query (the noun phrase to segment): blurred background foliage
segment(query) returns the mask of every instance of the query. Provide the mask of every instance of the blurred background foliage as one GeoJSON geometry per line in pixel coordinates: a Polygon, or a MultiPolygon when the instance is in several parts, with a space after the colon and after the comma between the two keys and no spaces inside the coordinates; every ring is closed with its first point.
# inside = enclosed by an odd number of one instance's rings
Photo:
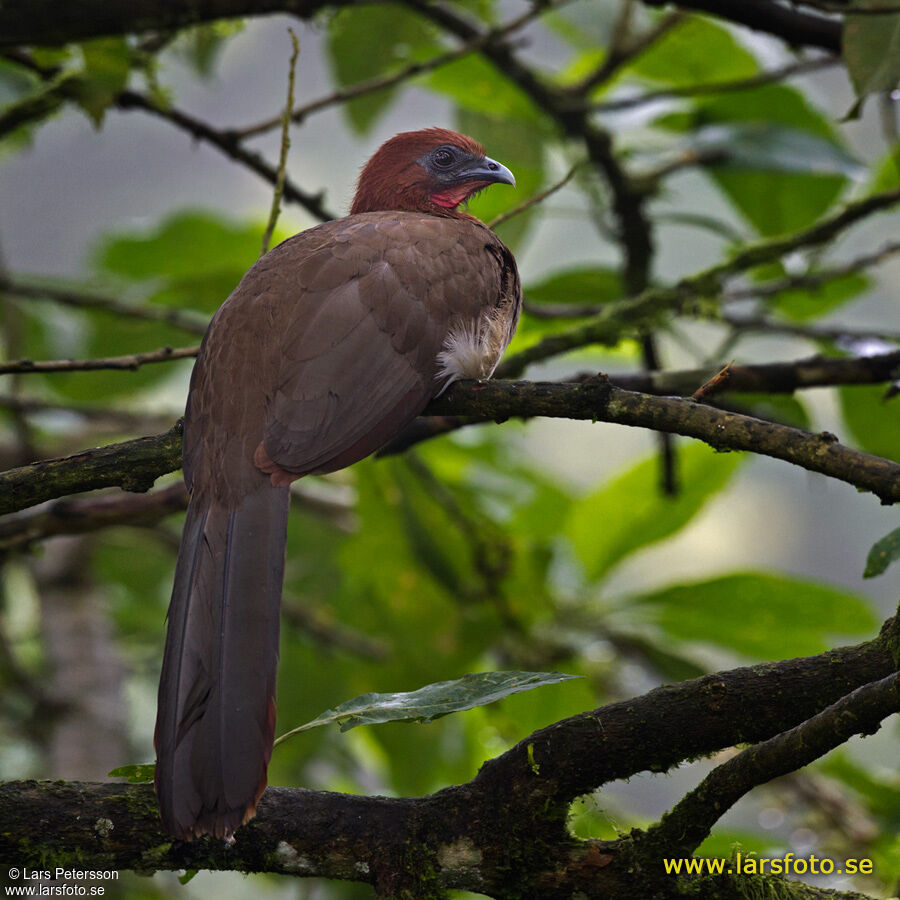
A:
{"type": "MultiPolygon", "coordinates": [[[[868,548],[897,524],[871,497],[786,466],[679,440],[672,443],[666,491],[656,441],[609,425],[538,423],[473,427],[334,475],[300,481],[290,524],[279,685],[279,733],[366,691],[397,691],[490,669],[556,669],[585,677],[427,724],[313,730],[275,750],[270,783],[415,796],[472,778],[480,764],[540,726],[655,685],[739,664],[810,654],[872,634],[896,600],[891,568],[876,582],[861,580],[868,548]]],[[[267,212],[269,186],[241,195],[234,184],[255,178],[228,149],[239,145],[275,158],[277,127],[227,139],[282,103],[289,50],[284,19],[209,24],[182,31],[34,49],[0,58],[0,174],[9,198],[0,209],[2,351],[7,360],[111,357],[197,343],[197,331],[256,258],[267,212]],[[131,148],[154,175],[110,167],[79,196],[79,153],[101,153],[108,140],[131,148]],[[226,137],[224,158],[215,142],[160,148],[148,134],[171,126],[184,108],[226,137]],[[142,208],[103,217],[93,190],[134,197],[142,208]],[[190,311],[193,329],[166,320],[160,310],[190,311]],[[154,119],[127,116],[140,95],[154,119]],[[57,168],[55,182],[42,179],[43,151],[57,168]],[[253,96],[254,72],[267,93],[253,96]]],[[[794,54],[780,42],[707,18],[589,0],[573,0],[536,15],[509,36],[526,70],[588,99],[651,227],[654,253],[644,263],[644,283],[672,283],[756,240],[796,232],[848,201],[900,186],[894,79],[865,69],[873,51],[849,47],[850,72],[822,53],[794,54]],[[871,100],[856,110],[848,79],[871,100]]],[[[85,534],[23,540],[20,519],[4,530],[0,642],[0,777],[102,778],[114,765],[151,760],[155,689],[181,516],[176,513],[148,523],[128,520],[85,534]]],[[[402,5],[372,4],[325,13],[300,27],[299,103],[325,96],[327,111],[296,128],[288,176],[341,214],[357,167],[384,137],[402,128],[441,124],[472,134],[517,174],[518,191],[490,189],[470,205],[487,222],[557,182],[586,156],[583,143],[487,54],[461,51],[451,29],[402,5]],[[340,103],[342,89],[396,75],[395,82],[340,103]]],[[[666,369],[885,352],[896,347],[899,270],[887,251],[867,261],[897,229],[895,215],[877,217],[835,244],[740,273],[733,289],[653,324],[657,355],[666,369]]],[[[900,783],[896,770],[896,724],[875,740],[855,743],[739,803],[703,849],[727,856],[736,840],[745,850],[873,857],[876,875],[856,887],[888,897],[900,880],[900,783]]],[[[184,408],[189,360],[115,370],[6,374],[0,398],[0,449],[6,467],[162,429],[184,408]]],[[[630,248],[615,219],[608,181],[594,159],[559,192],[497,226],[520,260],[529,308],[510,353],[585,319],[560,309],[608,304],[624,295],[622,262],[630,248]]],[[[720,401],[775,421],[837,432],[847,444],[900,460],[900,419],[882,384],[782,394],[723,395],[720,401]]],[[[655,818],[706,771],[703,760],[666,777],[648,775],[575,804],[571,824],[575,835],[608,837],[655,818]]],[[[614,348],[584,348],[529,370],[529,378],[636,371],[648,362],[638,329],[614,348]]],[[[119,897],[246,895],[246,878],[202,873],[182,888],[165,873],[120,881],[119,897]]],[[[254,877],[252,890],[266,895],[332,898],[371,897],[369,888],[254,877]]],[[[470,0],[452,9],[483,28],[500,28],[528,9],[519,3],[470,0]]],[[[286,208],[276,240],[316,221],[296,205],[286,208]]]]}

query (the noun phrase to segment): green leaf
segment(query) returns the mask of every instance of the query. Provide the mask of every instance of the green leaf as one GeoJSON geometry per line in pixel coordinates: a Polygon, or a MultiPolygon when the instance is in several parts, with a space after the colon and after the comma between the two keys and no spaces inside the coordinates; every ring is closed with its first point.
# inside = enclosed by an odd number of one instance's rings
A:
{"type": "Polygon", "coordinates": [[[873,163],[871,180],[867,186],[867,193],[873,194],[885,192],[900,187],[900,141],[898,141],[891,148],[885,156],[873,163]]]}
{"type": "Polygon", "coordinates": [[[686,525],[715,493],[725,487],[742,459],[739,455],[718,453],[700,444],[689,444],[678,449],[680,492],[675,498],[661,493],[659,486],[659,462],[656,456],[649,457],[593,494],[576,503],[568,526],[568,534],[589,578],[598,581],[628,556],[640,549],[670,536],[686,525]]]}
{"type": "Polygon", "coordinates": [[[769,307],[788,319],[799,321],[804,321],[818,317],[842,305],[858,296],[870,287],[871,281],[865,274],[854,272],[831,279],[817,286],[806,288],[797,288],[781,292],[768,303],[769,307]]]}
{"type": "Polygon", "coordinates": [[[231,19],[198,25],[184,30],[178,36],[176,47],[187,60],[197,74],[204,78],[210,78],[227,41],[244,30],[246,23],[240,19],[231,19]]]}
{"type": "MultiPolygon", "coordinates": [[[[840,175],[806,174],[802,172],[734,170],[719,167],[708,170],[712,179],[753,227],[763,235],[781,234],[808,226],[818,219],[835,201],[846,183],[846,178],[840,175]]],[[[837,132],[827,117],[810,105],[802,93],[784,85],[769,85],[753,90],[695,101],[688,114],[666,115],[657,120],[657,125],[668,128],[698,130],[715,123],[761,123],[769,127],[781,126],[787,129],[804,131],[829,141],[839,150],[843,145],[837,132]]]]}
{"type": "MultiPolygon", "coordinates": [[[[479,55],[469,55],[440,68],[429,74],[425,82],[430,89],[449,96],[461,108],[499,119],[519,119],[533,124],[545,122],[543,117],[529,97],[506,78],[498,77],[497,70],[479,55]]],[[[530,143],[538,144],[537,135],[532,131],[530,143]]]]}
{"type": "Polygon", "coordinates": [[[869,551],[863,576],[865,578],[871,578],[883,573],[891,563],[900,558],[900,527],[876,542],[869,551]]]}
{"type": "MultiPolygon", "coordinates": [[[[425,58],[440,51],[440,47],[429,25],[400,6],[380,5],[357,5],[352,8],[339,11],[330,21],[327,44],[330,62],[335,79],[343,87],[397,70],[415,60],[425,58]]],[[[396,89],[386,89],[351,100],[343,106],[351,124],[358,132],[367,132],[387,109],[396,93],[396,89]]]]}
{"type": "Polygon", "coordinates": [[[360,725],[393,722],[429,722],[449,714],[492,703],[512,694],[581,677],[557,672],[535,672],[505,671],[469,674],[459,679],[431,684],[411,692],[385,693],[367,693],[326,711],[312,721],[290,731],[278,738],[275,743],[279,744],[294,734],[327,724],[338,724],[343,732],[360,725]]]}
{"type": "Polygon", "coordinates": [[[67,91],[87,113],[96,126],[101,125],[106,111],[126,85],[131,65],[131,51],[125,38],[101,38],[81,44],[84,63],[83,73],[67,80],[67,91]]]}
{"type": "Polygon", "coordinates": [[[838,394],[843,418],[845,423],[859,447],[873,454],[895,460],[900,460],[900,412],[897,398],[885,399],[884,386],[846,386],[839,388],[838,394]]]}
{"type": "MultiPolygon", "coordinates": [[[[862,99],[872,93],[891,91],[900,81],[900,13],[882,15],[845,15],[842,39],[843,58],[858,98],[862,99]]],[[[861,8],[876,8],[883,4],[883,0],[856,0],[855,5],[861,8]]]]}
{"type": "Polygon", "coordinates": [[[743,122],[707,126],[693,133],[687,143],[690,148],[700,153],[720,154],[721,158],[708,165],[718,168],[748,169],[752,170],[857,177],[866,170],[862,164],[830,139],[803,130],[760,122],[743,122]]]}
{"type": "MultiPolygon", "coordinates": [[[[473,198],[468,205],[469,211],[483,221],[487,222],[518,205],[525,199],[539,191],[544,180],[544,160],[541,142],[533,140],[534,126],[516,119],[494,117],[465,109],[459,109],[456,117],[458,130],[474,137],[486,147],[488,155],[500,161],[512,170],[516,179],[516,186],[493,185],[473,198]]],[[[534,218],[541,211],[537,205],[498,226],[498,232],[504,241],[513,248],[521,241],[534,218]]]]}
{"type": "Polygon", "coordinates": [[[705,18],[691,16],[669,31],[646,51],[638,55],[627,70],[645,78],[675,86],[683,86],[746,78],[755,75],[759,68],[756,58],[724,28],[705,18]]]}
{"type": "Polygon", "coordinates": [[[601,304],[623,298],[625,293],[620,274],[611,268],[593,267],[576,268],[553,274],[539,283],[526,287],[525,294],[531,303],[545,303],[582,305],[601,304]]]}
{"type": "Polygon", "coordinates": [[[794,396],[787,394],[771,394],[750,392],[732,393],[725,391],[720,396],[724,404],[729,409],[769,421],[774,421],[794,427],[808,430],[811,426],[811,420],[803,403],[794,396]]]}
{"type": "Polygon", "coordinates": [[[681,641],[706,643],[729,648],[745,656],[758,659],[774,659],[818,653],[830,647],[834,636],[864,633],[874,627],[874,618],[868,604],[857,595],[819,583],[764,573],[745,573],[724,576],[705,581],[679,585],[635,598],[634,603],[651,612],[654,620],[668,635],[681,641]]]}
{"type": "Polygon", "coordinates": [[[34,129],[63,108],[64,100],[58,89],[58,85],[54,84],[37,86],[33,91],[22,96],[0,109],[0,138],[5,142],[12,141],[15,150],[28,142],[34,129]]]}
{"type": "Polygon", "coordinates": [[[155,763],[149,763],[147,764],[138,764],[121,766],[113,769],[108,774],[109,777],[126,778],[129,783],[152,783],[155,775],[155,763]]]}

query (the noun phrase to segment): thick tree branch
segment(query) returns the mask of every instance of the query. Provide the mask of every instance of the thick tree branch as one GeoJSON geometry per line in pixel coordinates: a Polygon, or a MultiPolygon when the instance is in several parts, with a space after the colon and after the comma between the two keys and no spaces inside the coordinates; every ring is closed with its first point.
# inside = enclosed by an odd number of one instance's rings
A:
{"type": "MultiPolygon", "coordinates": [[[[900,355],[899,351],[882,355],[846,358],[817,356],[790,362],[738,365],[731,366],[731,375],[725,388],[729,392],[790,393],[796,390],[814,387],[881,383],[897,377],[900,355]]],[[[689,396],[715,373],[711,367],[691,370],[667,370],[651,372],[611,374],[607,377],[614,386],[630,391],[667,396],[689,396]]],[[[400,453],[416,444],[472,424],[484,424],[485,420],[449,415],[421,416],[380,452],[381,456],[400,453]]],[[[596,373],[584,373],[563,379],[561,383],[583,382],[597,377],[596,373]]]]}
{"type": "Polygon", "coordinates": [[[822,473],[873,492],[886,504],[900,501],[900,464],[844,447],[829,433],[816,434],[672,397],[657,397],[622,390],[600,378],[577,385],[521,382],[454,385],[443,397],[429,405],[429,411],[441,415],[462,413],[497,420],[538,415],[612,422],[697,438],[720,450],[747,450],[791,462],[808,470],[822,473]],[[465,410],[459,410],[457,398],[464,398],[465,410]]]}
{"type": "Polygon", "coordinates": [[[187,509],[188,495],[183,480],[159,490],[143,494],[128,493],[97,497],[59,500],[45,508],[31,509],[0,519],[0,551],[26,547],[33,542],[62,534],[77,534],[90,532],[113,525],[144,526],[154,525],[169,515],[187,509]]]}
{"type": "Polygon", "coordinates": [[[60,459],[38,462],[0,474],[0,515],[70,494],[111,486],[119,486],[127,490],[142,492],[149,490],[156,478],[165,473],[177,470],[181,464],[181,441],[182,431],[180,422],[166,433],[89,450],[60,459]]]}
{"type": "Polygon", "coordinates": [[[900,711],[900,674],[895,673],[880,680],[860,687],[814,716],[791,729],[745,750],[712,771],[699,786],[684,797],[648,834],[648,841],[657,842],[669,852],[675,846],[684,857],[690,855],[706,838],[716,821],[743,796],[755,787],[809,764],[857,734],[874,734],[883,719],[900,711]]]}
{"type": "Polygon", "coordinates": [[[472,781],[420,799],[372,798],[270,787],[259,804],[259,818],[241,831],[231,847],[207,839],[191,843],[174,842],[161,835],[151,786],[13,782],[0,786],[0,856],[21,866],[40,867],[47,855],[62,847],[85,868],[135,869],[150,872],[163,869],[233,869],[361,881],[373,884],[380,895],[421,900],[438,897],[443,888],[474,890],[499,898],[534,896],[555,900],[586,890],[590,896],[652,896],[675,899],[681,886],[658,873],[658,846],[631,836],[615,842],[577,842],[565,829],[569,801],[610,781],[649,769],[664,770],[684,760],[744,741],[764,741],[808,719],[860,686],[888,677],[895,671],[893,621],[888,622],[876,640],[812,657],[732,670],[657,689],[643,696],[575,716],[533,733],[507,752],[485,764],[472,781]]]}
{"type": "MultiPolygon", "coordinates": [[[[488,43],[511,35],[548,11],[566,4],[572,0],[544,0],[544,2],[534,3],[530,9],[500,26],[491,29],[454,49],[425,60],[415,61],[396,72],[376,77],[338,89],[325,96],[295,108],[291,114],[291,120],[299,125],[311,114],[365,95],[399,85],[417,76],[437,69],[473,53],[488,43]]],[[[279,115],[250,126],[228,130],[227,134],[241,140],[259,135],[279,126],[283,117],[279,115]]]]}
{"type": "MultiPolygon", "coordinates": [[[[706,13],[782,39],[791,46],[817,47],[838,54],[841,49],[841,23],[833,19],[797,11],[772,0],[675,0],[675,5],[681,8],[706,13]]],[[[669,5],[670,0],[642,0],[647,6],[660,6],[669,5]]]]}
{"type": "MultiPolygon", "coordinates": [[[[816,434],[676,398],[624,391],[600,377],[579,383],[459,382],[427,407],[426,415],[464,416],[497,421],[538,416],[612,422],[697,438],[720,450],[746,450],[787,461],[811,471],[819,472],[875,494],[886,504],[900,501],[900,464],[843,446],[829,433],[816,434]]],[[[148,490],[155,478],[180,467],[180,430],[177,426],[167,433],[92,450],[71,457],[32,464],[0,474],[0,515],[74,492],[118,485],[130,490],[148,490]]]]}
{"type": "MultiPolygon", "coordinates": [[[[791,362],[731,365],[729,379],[716,392],[791,393],[799,389],[814,387],[881,383],[895,377],[900,369],[900,351],[874,356],[843,358],[816,356],[791,362]]],[[[611,375],[610,382],[623,389],[653,394],[688,396],[715,373],[715,367],[690,370],[611,375]]]]}
{"type": "Polygon", "coordinates": [[[166,31],[226,18],[282,13],[288,13],[304,19],[311,18],[323,8],[346,5],[347,0],[208,0],[188,2],[176,0],[81,0],[77,3],[60,3],[55,0],[7,0],[0,7],[0,47],[35,44],[54,45],[96,37],[148,31],[166,31]]]}

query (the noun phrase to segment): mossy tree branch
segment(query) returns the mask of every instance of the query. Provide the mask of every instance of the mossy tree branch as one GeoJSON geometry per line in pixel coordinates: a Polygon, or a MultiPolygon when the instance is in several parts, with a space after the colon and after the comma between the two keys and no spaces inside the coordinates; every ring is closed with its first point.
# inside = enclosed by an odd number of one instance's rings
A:
{"type": "Polygon", "coordinates": [[[239,832],[236,844],[229,846],[206,839],[192,843],[174,842],[161,835],[153,790],[149,785],[13,782],[0,786],[0,857],[23,867],[46,868],[48,864],[119,870],[218,869],[314,876],[371,883],[382,897],[437,898],[448,888],[475,890],[497,898],[536,896],[553,900],[583,892],[588,896],[679,898],[684,885],[660,872],[660,854],[677,855],[678,844],[647,841],[640,831],[611,842],[573,840],[565,826],[569,801],[610,781],[648,770],[666,770],[684,760],[741,742],[768,740],[808,720],[822,723],[821,711],[860,687],[893,676],[894,620],[889,620],[876,640],[816,656],[732,670],[656,689],[642,696],[575,716],[536,732],[484,766],[472,781],[417,799],[371,798],[297,789],[269,788],[259,806],[259,818],[239,832]]]}
{"type": "MultiPolygon", "coordinates": [[[[544,416],[616,423],[696,438],[719,450],[745,450],[781,459],[874,493],[886,504],[900,501],[900,464],[846,447],[829,433],[816,434],[674,397],[662,397],[622,390],[600,376],[579,383],[488,382],[459,382],[427,407],[427,415],[471,417],[474,421],[544,416]]],[[[0,515],[71,493],[116,485],[129,490],[149,490],[156,477],[180,468],[181,427],[177,426],[165,433],[88,451],[66,458],[36,463],[0,474],[0,515]]]]}
{"type": "Polygon", "coordinates": [[[755,787],[812,762],[857,734],[874,734],[887,716],[900,711],[900,674],[894,673],[879,680],[860,687],[814,716],[791,729],[743,751],[712,771],[699,786],[684,797],[648,834],[649,842],[656,842],[668,852],[676,845],[683,856],[690,855],[706,838],[716,821],[743,796],[755,787]]]}

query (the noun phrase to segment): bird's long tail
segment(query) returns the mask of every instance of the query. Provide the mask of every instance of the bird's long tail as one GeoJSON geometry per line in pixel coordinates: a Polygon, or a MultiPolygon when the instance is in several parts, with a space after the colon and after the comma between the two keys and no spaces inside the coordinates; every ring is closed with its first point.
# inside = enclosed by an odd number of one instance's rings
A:
{"type": "Polygon", "coordinates": [[[257,801],[265,788],[275,726],[275,694],[279,633],[279,610],[283,576],[289,489],[273,487],[267,480],[230,506],[195,493],[189,506],[176,568],[159,691],[155,741],[157,756],[156,787],[163,826],[172,835],[186,840],[207,833],[224,839],[255,814],[257,801]]]}

